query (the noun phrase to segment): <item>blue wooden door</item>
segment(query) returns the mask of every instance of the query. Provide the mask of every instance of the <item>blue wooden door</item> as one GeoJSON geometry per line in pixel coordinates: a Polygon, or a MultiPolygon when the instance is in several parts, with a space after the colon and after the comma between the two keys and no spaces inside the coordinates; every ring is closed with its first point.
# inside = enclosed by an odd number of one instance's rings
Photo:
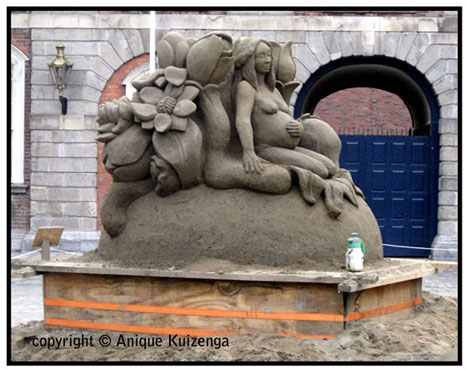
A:
{"type": "MultiPolygon", "coordinates": [[[[363,190],[367,202],[373,211],[379,224],[382,234],[383,244],[429,248],[436,234],[437,222],[437,213],[438,147],[434,137],[430,136],[348,136],[340,136],[342,141],[341,166],[351,171],[355,183],[363,190]]],[[[424,249],[411,249],[390,247],[384,246],[384,256],[412,256],[425,257],[429,255],[431,251],[424,249]]]]}

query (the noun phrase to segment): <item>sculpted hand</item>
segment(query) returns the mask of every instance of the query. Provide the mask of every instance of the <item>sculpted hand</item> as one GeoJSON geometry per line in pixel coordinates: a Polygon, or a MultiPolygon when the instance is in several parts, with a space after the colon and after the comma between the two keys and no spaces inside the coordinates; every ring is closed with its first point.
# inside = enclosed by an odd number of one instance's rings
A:
{"type": "Polygon", "coordinates": [[[291,121],[287,123],[286,128],[287,131],[290,136],[295,137],[299,137],[302,135],[303,131],[303,126],[300,122],[296,121],[291,121]]]}
{"type": "Polygon", "coordinates": [[[250,173],[251,173],[255,172],[259,174],[263,171],[264,167],[263,164],[268,162],[264,160],[259,157],[254,153],[245,153],[243,156],[243,164],[245,172],[250,173]]]}

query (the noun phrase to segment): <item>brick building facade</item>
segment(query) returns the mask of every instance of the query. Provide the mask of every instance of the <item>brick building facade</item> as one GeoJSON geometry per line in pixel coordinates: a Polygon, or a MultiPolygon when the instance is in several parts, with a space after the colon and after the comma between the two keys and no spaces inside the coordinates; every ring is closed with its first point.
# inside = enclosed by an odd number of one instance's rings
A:
{"type": "MultiPolygon", "coordinates": [[[[15,234],[12,247],[27,249],[38,226],[59,225],[65,226],[62,247],[86,250],[96,248],[100,226],[98,212],[100,201],[111,180],[103,170],[100,159],[101,149],[94,140],[96,129],[95,116],[98,104],[123,95],[125,88],[122,83],[126,76],[149,60],[149,13],[142,11],[32,11],[11,13],[11,42],[27,56],[26,66],[24,140],[24,186],[13,186],[11,199],[12,233],[23,230],[26,234],[15,234]],[[68,99],[68,115],[60,115],[60,102],[46,64],[55,57],[55,47],[60,41],[65,45],[65,54],[74,66],[65,94],[68,99]]],[[[293,52],[297,65],[297,78],[304,84],[319,68],[342,58],[355,56],[372,57],[381,55],[402,61],[421,72],[436,92],[439,106],[440,162],[438,225],[437,243],[449,246],[457,245],[457,29],[458,15],[456,11],[440,11],[365,12],[269,11],[259,12],[223,11],[205,13],[158,11],[156,40],[169,30],[174,29],[188,36],[197,37],[214,30],[221,30],[234,36],[251,35],[283,42],[291,39],[294,43],[293,52]]],[[[338,92],[320,102],[315,112],[337,127],[403,128],[406,133],[411,119],[403,102],[396,96],[380,91],[361,88],[338,92]]],[[[300,89],[291,99],[294,108],[300,89]]]]}

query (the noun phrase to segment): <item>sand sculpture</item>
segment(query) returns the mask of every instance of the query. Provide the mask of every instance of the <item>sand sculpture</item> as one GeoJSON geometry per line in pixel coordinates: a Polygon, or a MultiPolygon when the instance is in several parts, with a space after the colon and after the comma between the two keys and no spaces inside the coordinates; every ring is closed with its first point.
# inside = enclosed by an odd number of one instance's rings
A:
{"type": "Polygon", "coordinates": [[[97,140],[104,143],[103,161],[114,182],[105,197],[101,209],[101,218],[104,230],[98,250],[104,259],[133,260],[150,263],[165,261],[170,265],[183,262],[190,262],[202,257],[224,258],[239,263],[262,263],[270,265],[286,265],[304,261],[345,260],[346,239],[354,231],[366,240],[368,260],[382,258],[381,236],[376,220],[364,200],[363,192],[354,184],[350,172],[339,166],[341,143],[339,137],[327,123],[308,113],[295,120],[289,112],[289,101],[294,90],[299,84],[295,79],[295,66],[291,51],[291,41],[284,45],[248,36],[234,40],[225,33],[210,33],[198,39],[188,38],[174,32],[167,32],[157,45],[159,68],[149,76],[133,83],[137,91],[131,100],[125,98],[100,105],[97,120],[99,126],[97,140]]]}

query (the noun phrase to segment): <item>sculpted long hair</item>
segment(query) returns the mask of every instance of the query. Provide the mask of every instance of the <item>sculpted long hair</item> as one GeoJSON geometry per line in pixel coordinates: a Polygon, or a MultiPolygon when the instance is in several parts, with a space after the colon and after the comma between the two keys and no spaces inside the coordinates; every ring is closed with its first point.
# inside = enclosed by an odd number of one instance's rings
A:
{"type": "MultiPolygon", "coordinates": [[[[253,39],[246,49],[242,51],[236,59],[235,64],[235,68],[239,68],[241,72],[242,79],[248,81],[256,90],[258,87],[258,82],[256,68],[255,53],[257,48],[260,43],[265,43],[271,50],[271,46],[268,41],[260,39],[253,39]]],[[[265,77],[265,82],[268,87],[272,92],[274,90],[276,81],[273,68],[272,69],[272,62],[270,70],[265,77]]]]}

